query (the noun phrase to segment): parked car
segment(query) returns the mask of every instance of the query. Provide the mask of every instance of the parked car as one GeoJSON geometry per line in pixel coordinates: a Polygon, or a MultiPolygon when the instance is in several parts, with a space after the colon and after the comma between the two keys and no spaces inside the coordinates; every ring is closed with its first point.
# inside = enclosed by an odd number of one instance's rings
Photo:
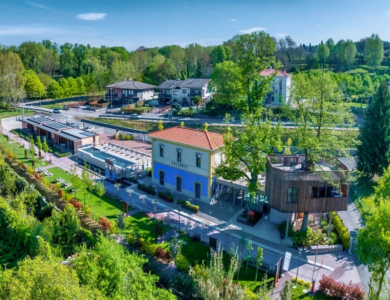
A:
{"type": "Polygon", "coordinates": [[[67,122],[66,125],[74,127],[75,125],[75,123],[73,122],[67,122]]]}
{"type": "Polygon", "coordinates": [[[53,108],[53,113],[61,113],[61,110],[57,108],[55,108],[54,110],[53,108]]]}
{"type": "Polygon", "coordinates": [[[85,129],[85,130],[90,131],[94,130],[95,129],[94,126],[87,126],[85,129]]]}
{"type": "Polygon", "coordinates": [[[83,125],[79,125],[75,127],[78,129],[82,129],[80,130],[84,129],[83,125]]]}
{"type": "Polygon", "coordinates": [[[140,118],[141,116],[137,114],[131,114],[130,117],[135,118],[140,118]]]}

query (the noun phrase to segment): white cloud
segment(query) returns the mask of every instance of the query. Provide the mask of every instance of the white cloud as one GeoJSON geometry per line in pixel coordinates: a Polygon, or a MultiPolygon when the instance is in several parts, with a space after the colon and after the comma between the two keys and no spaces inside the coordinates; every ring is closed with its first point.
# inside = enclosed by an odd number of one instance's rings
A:
{"type": "Polygon", "coordinates": [[[55,34],[62,34],[67,32],[64,30],[59,29],[51,27],[34,27],[36,28],[28,27],[10,27],[8,28],[4,28],[0,29],[0,36],[9,36],[18,35],[23,36],[34,35],[55,34]]]}
{"type": "Polygon", "coordinates": [[[236,19],[228,19],[232,22],[240,22],[236,19]]]}
{"type": "Polygon", "coordinates": [[[79,14],[76,16],[78,19],[92,21],[103,20],[108,15],[105,13],[87,13],[83,14],[79,14]]]}
{"type": "Polygon", "coordinates": [[[265,28],[259,27],[254,27],[252,28],[251,28],[244,30],[239,31],[240,33],[249,34],[253,32],[261,31],[265,30],[265,28]]]}

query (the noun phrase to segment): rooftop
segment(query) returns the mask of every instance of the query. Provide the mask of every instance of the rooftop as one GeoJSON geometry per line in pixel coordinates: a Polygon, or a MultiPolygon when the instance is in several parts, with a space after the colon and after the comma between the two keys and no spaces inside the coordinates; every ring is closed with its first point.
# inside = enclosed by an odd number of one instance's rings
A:
{"type": "Polygon", "coordinates": [[[211,81],[211,79],[206,79],[188,78],[190,79],[180,80],[167,80],[162,83],[157,87],[160,89],[166,89],[185,88],[195,88],[200,89],[204,87],[207,83],[211,81]]]}
{"type": "Polygon", "coordinates": [[[192,129],[188,128],[183,128],[178,126],[154,132],[149,134],[150,137],[169,141],[176,142],[181,144],[193,146],[210,150],[214,150],[219,148],[219,147],[223,146],[223,136],[220,134],[199,130],[192,129]]]}
{"type": "Polygon", "coordinates": [[[275,69],[267,69],[262,71],[261,71],[260,75],[263,76],[269,76],[274,74],[275,72],[275,71],[277,72],[276,76],[288,77],[292,76],[292,75],[284,71],[278,70],[276,71],[275,69]]]}
{"type": "Polygon", "coordinates": [[[135,90],[152,89],[157,88],[156,86],[140,82],[132,80],[126,80],[112,84],[106,86],[106,88],[115,88],[126,89],[135,90]]]}

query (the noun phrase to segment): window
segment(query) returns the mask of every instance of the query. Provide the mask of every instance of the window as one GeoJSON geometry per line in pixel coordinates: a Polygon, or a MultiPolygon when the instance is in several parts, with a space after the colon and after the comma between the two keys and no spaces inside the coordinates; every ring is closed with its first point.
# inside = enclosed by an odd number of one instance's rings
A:
{"type": "Polygon", "coordinates": [[[173,91],[173,95],[177,95],[177,91],[173,91]]]}
{"type": "Polygon", "coordinates": [[[344,197],[345,193],[345,188],[341,187],[341,193],[338,189],[331,186],[324,186],[320,187],[312,187],[311,192],[311,198],[335,198],[344,197]]]}
{"type": "Polygon", "coordinates": [[[131,95],[133,95],[133,90],[129,90],[128,93],[129,97],[131,95]]]}
{"type": "Polygon", "coordinates": [[[160,157],[164,157],[164,145],[160,144],[160,157]]]}
{"type": "Polygon", "coordinates": [[[124,97],[125,96],[127,96],[127,90],[123,90],[124,97]]]}
{"type": "Polygon", "coordinates": [[[196,158],[196,167],[201,168],[201,158],[202,157],[198,156],[196,158]]]}
{"type": "Polygon", "coordinates": [[[287,203],[297,203],[298,201],[298,187],[289,187],[287,191],[287,203]]]}
{"type": "Polygon", "coordinates": [[[182,160],[182,150],[181,149],[177,149],[177,162],[181,162],[182,160]]]}
{"type": "Polygon", "coordinates": [[[186,89],[182,89],[182,93],[185,94],[187,94],[187,90],[186,89]]]}

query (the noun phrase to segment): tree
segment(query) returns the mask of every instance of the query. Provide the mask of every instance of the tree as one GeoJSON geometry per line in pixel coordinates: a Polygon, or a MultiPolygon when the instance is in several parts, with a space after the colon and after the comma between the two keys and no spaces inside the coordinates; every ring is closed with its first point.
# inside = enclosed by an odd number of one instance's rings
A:
{"type": "Polygon", "coordinates": [[[75,194],[75,198],[77,198],[77,192],[79,188],[83,185],[82,179],[79,176],[77,172],[77,164],[73,164],[75,165],[71,166],[70,173],[70,181],[74,190],[75,194]]]}
{"type": "Polygon", "coordinates": [[[372,68],[379,66],[383,59],[384,52],[383,45],[381,40],[377,34],[373,34],[370,38],[368,38],[365,44],[364,49],[364,59],[367,64],[372,68]]]}
{"type": "Polygon", "coordinates": [[[73,299],[88,300],[86,299],[100,300],[104,299],[99,290],[90,288],[89,285],[80,285],[78,276],[73,268],[57,262],[62,258],[52,259],[45,259],[42,255],[33,259],[28,258],[20,262],[17,269],[4,271],[3,275],[0,270],[0,297],[3,299],[41,299],[54,300],[58,299],[69,300],[73,299]]]}
{"type": "Polygon", "coordinates": [[[270,121],[262,114],[262,110],[258,108],[255,112],[243,114],[242,120],[246,125],[242,132],[238,133],[236,129],[232,129],[229,125],[226,132],[223,136],[224,146],[222,149],[223,162],[217,166],[214,171],[215,175],[220,176],[225,179],[231,181],[242,179],[246,182],[252,200],[260,188],[258,180],[258,176],[265,171],[266,165],[266,155],[272,153],[276,149],[280,149],[281,145],[280,135],[281,133],[281,128],[278,124],[272,127],[270,121]],[[235,136],[239,136],[239,139],[234,138],[233,131],[235,136]]]}
{"type": "Polygon", "coordinates": [[[181,254],[182,243],[183,242],[179,240],[179,236],[178,232],[175,232],[170,242],[169,249],[171,254],[174,259],[181,254]]]}
{"type": "Polygon", "coordinates": [[[335,46],[335,43],[333,39],[331,38],[330,38],[325,42],[327,43],[325,43],[328,48],[330,52],[331,53],[332,53],[335,46]]]}
{"type": "Polygon", "coordinates": [[[63,92],[65,97],[67,97],[71,95],[71,88],[69,82],[66,78],[64,78],[64,77],[60,79],[58,83],[59,83],[59,84],[62,88],[64,92],[63,92]]]}
{"type": "Polygon", "coordinates": [[[164,126],[162,120],[159,120],[158,125],[158,130],[160,130],[160,131],[164,129],[164,126]]]}
{"type": "Polygon", "coordinates": [[[124,217],[122,213],[118,213],[118,217],[116,221],[116,223],[121,232],[121,234],[122,236],[122,232],[125,227],[124,217]]]}
{"type": "Polygon", "coordinates": [[[354,64],[355,60],[356,51],[356,47],[355,43],[351,40],[346,40],[345,44],[343,45],[343,49],[344,59],[348,67],[349,73],[351,70],[351,66],[354,64]]]}
{"type": "Polygon", "coordinates": [[[36,72],[40,72],[41,70],[40,63],[43,57],[43,55],[46,49],[45,48],[41,43],[31,42],[23,42],[19,47],[18,51],[22,61],[26,69],[30,69],[36,72]]]}
{"type": "Polygon", "coordinates": [[[245,90],[242,83],[243,79],[242,78],[240,69],[237,64],[232,61],[225,61],[214,66],[213,71],[211,77],[212,81],[212,85],[215,90],[215,94],[213,95],[213,99],[217,103],[228,107],[232,107],[234,103],[239,101],[245,94],[245,90]]]}
{"type": "Polygon", "coordinates": [[[59,99],[63,98],[64,96],[64,91],[62,87],[61,87],[57,81],[53,81],[49,86],[47,90],[48,96],[52,98],[59,99]]]}
{"type": "Polygon", "coordinates": [[[34,167],[35,163],[34,165],[35,159],[35,148],[34,139],[31,135],[29,138],[29,155],[30,155],[33,166],[34,167]]]}
{"type": "Polygon", "coordinates": [[[230,264],[226,272],[223,261],[224,252],[220,250],[214,251],[212,250],[210,263],[207,267],[203,262],[201,266],[197,266],[194,268],[190,268],[190,275],[193,277],[196,284],[196,288],[201,298],[208,300],[216,300],[220,299],[229,300],[244,300],[245,298],[243,289],[240,285],[234,283],[234,277],[239,269],[239,259],[237,250],[231,253],[230,264]]]}
{"type": "Polygon", "coordinates": [[[198,106],[202,104],[202,98],[198,95],[196,95],[193,99],[193,103],[197,106],[197,110],[198,110],[198,106]]]}
{"type": "Polygon", "coordinates": [[[264,82],[264,78],[260,79],[260,72],[272,66],[277,67],[278,65],[275,61],[275,57],[276,43],[269,35],[262,31],[260,32],[254,32],[250,34],[243,34],[238,36],[234,46],[234,51],[237,58],[237,65],[239,66],[242,80],[242,86],[247,94],[247,102],[248,108],[256,107],[260,104],[256,103],[252,104],[252,100],[259,101],[264,101],[263,97],[259,99],[251,99],[256,95],[251,92],[253,85],[264,82]]]}
{"type": "Polygon", "coordinates": [[[263,256],[263,248],[262,248],[258,246],[257,248],[256,257],[256,273],[255,282],[257,282],[258,269],[262,266],[263,256]]]}
{"type": "Polygon", "coordinates": [[[368,270],[371,272],[372,280],[377,286],[376,292],[370,290],[370,299],[380,299],[380,296],[385,283],[386,274],[390,269],[390,238],[389,240],[390,232],[390,202],[387,195],[386,201],[380,200],[377,206],[373,207],[370,212],[365,221],[365,227],[358,230],[358,232],[355,251],[361,262],[368,266],[368,270]]]}
{"type": "Polygon", "coordinates": [[[233,59],[232,58],[232,52],[230,47],[222,45],[217,45],[210,53],[210,62],[211,62],[213,66],[215,66],[219,63],[233,59]]]}
{"type": "Polygon", "coordinates": [[[85,93],[86,89],[84,83],[84,81],[82,77],[77,77],[76,80],[77,90],[77,94],[79,95],[83,95],[85,93]]]}
{"type": "MultiPolygon", "coordinates": [[[[295,75],[291,87],[291,95],[293,103],[292,107],[286,107],[286,111],[295,126],[294,135],[298,147],[305,152],[305,161],[311,165],[325,157],[332,159],[332,153],[340,150],[339,154],[344,152],[350,135],[346,135],[342,138],[334,134],[334,128],[350,123],[353,119],[350,110],[345,101],[343,101],[341,93],[337,84],[328,73],[321,72],[318,72],[307,75],[302,73],[295,75]]],[[[306,230],[308,218],[308,213],[305,213],[301,229],[306,230]]],[[[325,171],[320,174],[326,174],[325,171]]]]}
{"type": "Polygon", "coordinates": [[[280,296],[281,300],[291,300],[292,298],[291,282],[287,280],[286,280],[282,290],[281,289],[280,296]]]}
{"type": "Polygon", "coordinates": [[[43,145],[42,144],[40,136],[37,136],[37,145],[39,153],[39,158],[41,157],[41,153],[43,145]]]}
{"type": "Polygon", "coordinates": [[[376,174],[382,175],[385,169],[387,169],[390,163],[390,142],[388,135],[390,128],[390,97],[387,84],[384,80],[380,85],[376,94],[366,110],[365,121],[360,130],[359,139],[361,143],[357,146],[358,154],[358,163],[357,167],[360,172],[367,176],[373,176],[376,174]]]}
{"type": "Polygon", "coordinates": [[[291,155],[291,148],[292,142],[291,138],[288,138],[285,149],[284,154],[289,155],[291,155]]]}
{"type": "Polygon", "coordinates": [[[185,127],[185,124],[183,120],[180,124],[180,127],[183,128],[185,127]]]}
{"type": "Polygon", "coordinates": [[[247,263],[246,269],[246,273],[247,275],[247,271],[249,263],[249,262],[252,258],[252,254],[253,246],[252,240],[249,237],[249,239],[246,243],[246,249],[247,253],[246,257],[247,263]]]}
{"type": "Polygon", "coordinates": [[[317,50],[317,55],[319,59],[319,61],[321,65],[321,69],[324,70],[325,63],[328,58],[330,54],[330,52],[328,46],[325,44],[322,43],[318,45],[317,50]]]}
{"type": "Polygon", "coordinates": [[[28,97],[40,97],[44,95],[45,93],[45,89],[43,84],[40,80],[36,73],[32,70],[26,70],[24,74],[25,78],[26,82],[25,80],[24,88],[28,97]]]}
{"type": "Polygon", "coordinates": [[[92,190],[93,186],[92,173],[88,170],[90,169],[85,160],[84,163],[84,167],[82,170],[81,179],[82,185],[84,192],[84,206],[86,203],[86,196],[87,190],[92,190]]]}
{"type": "Polygon", "coordinates": [[[96,193],[99,197],[100,201],[99,200],[99,205],[101,205],[101,197],[104,195],[105,191],[105,187],[103,182],[102,181],[98,181],[95,185],[95,187],[94,185],[96,193]]]}
{"type": "Polygon", "coordinates": [[[185,50],[179,46],[175,45],[171,46],[170,47],[170,52],[169,57],[171,60],[175,68],[176,72],[176,78],[179,78],[180,71],[183,66],[183,64],[185,56],[185,50]]]}
{"type": "Polygon", "coordinates": [[[42,146],[43,150],[45,153],[45,158],[46,160],[46,155],[49,151],[49,147],[46,141],[46,137],[44,137],[42,146]]]}
{"type": "Polygon", "coordinates": [[[45,89],[47,89],[49,86],[54,80],[52,77],[44,73],[41,73],[37,75],[39,79],[42,83],[43,84],[45,89]]]}

